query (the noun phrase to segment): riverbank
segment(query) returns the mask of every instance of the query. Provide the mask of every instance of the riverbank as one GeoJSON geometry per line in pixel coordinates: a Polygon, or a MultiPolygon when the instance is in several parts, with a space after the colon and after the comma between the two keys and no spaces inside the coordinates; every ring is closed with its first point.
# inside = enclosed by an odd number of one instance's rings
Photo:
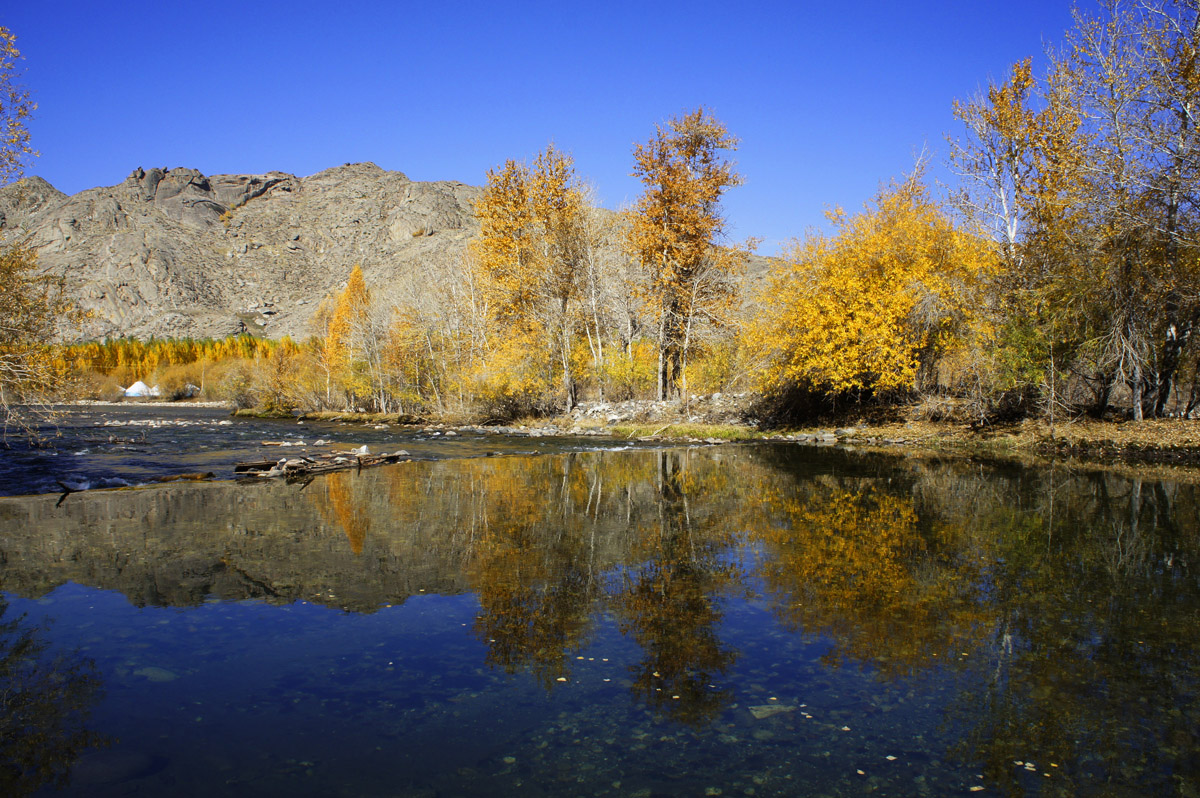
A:
{"type": "Polygon", "coordinates": [[[1080,418],[1051,425],[1039,419],[979,428],[964,423],[905,419],[900,411],[887,420],[847,417],[842,423],[766,429],[749,416],[746,396],[714,394],[685,403],[642,400],[582,403],[569,414],[546,418],[520,420],[504,425],[465,424],[454,418],[421,418],[399,414],[316,413],[303,415],[304,419],[370,425],[376,428],[393,425],[412,426],[444,433],[474,432],[536,437],[563,436],[600,436],[642,441],[717,443],[761,440],[791,442],[803,445],[895,449],[974,456],[1070,459],[1104,463],[1200,465],[1200,419],[1158,419],[1143,421],[1102,421],[1080,418]]]}
{"type": "Polygon", "coordinates": [[[614,425],[612,434],[638,439],[657,438],[665,440],[759,440],[788,441],[809,445],[836,445],[869,448],[889,448],[998,457],[1014,456],[1080,460],[1104,463],[1200,465],[1200,420],[1159,419],[1137,422],[1080,420],[1053,425],[1033,420],[978,429],[965,424],[948,422],[904,421],[885,423],[858,423],[847,426],[814,426],[766,431],[746,425],[685,423],[658,425],[651,423],[614,425]]]}
{"type": "Polygon", "coordinates": [[[103,400],[81,399],[57,402],[63,406],[74,407],[99,407],[144,406],[168,408],[189,407],[234,409],[234,405],[228,401],[186,400],[173,401],[166,399],[137,398],[131,397],[126,399],[114,400],[103,400]]]}

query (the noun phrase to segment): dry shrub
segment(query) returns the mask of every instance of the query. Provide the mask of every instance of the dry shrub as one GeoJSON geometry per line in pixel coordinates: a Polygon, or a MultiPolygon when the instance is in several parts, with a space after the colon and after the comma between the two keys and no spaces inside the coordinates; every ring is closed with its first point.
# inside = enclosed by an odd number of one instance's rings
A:
{"type": "Polygon", "coordinates": [[[695,347],[685,370],[688,391],[692,394],[701,395],[727,391],[739,373],[739,357],[738,344],[735,339],[729,339],[704,347],[695,347]]]}
{"type": "Polygon", "coordinates": [[[218,362],[209,368],[206,377],[205,394],[217,400],[230,402],[240,409],[253,407],[257,403],[254,389],[256,378],[254,362],[240,359],[231,359],[218,362]]]}
{"type": "Polygon", "coordinates": [[[473,392],[481,414],[488,420],[509,421],[525,416],[534,417],[542,416],[561,406],[562,400],[553,352],[548,350],[536,332],[526,333],[514,333],[495,344],[486,363],[480,365],[471,376],[473,392]]]}
{"type": "Polygon", "coordinates": [[[164,366],[155,373],[150,385],[159,387],[160,392],[160,398],[173,401],[189,398],[196,396],[206,377],[200,364],[195,362],[187,364],[164,366]]]}
{"type": "Polygon", "coordinates": [[[128,364],[119,364],[109,372],[109,376],[121,387],[127,387],[131,385],[139,379],[137,369],[134,365],[128,364]]]}
{"type": "Polygon", "coordinates": [[[606,385],[606,396],[615,401],[653,397],[657,387],[657,352],[653,343],[646,340],[636,340],[632,345],[629,353],[619,351],[605,361],[603,375],[606,385]]]}
{"type": "Polygon", "coordinates": [[[299,352],[278,346],[269,357],[257,359],[254,387],[256,406],[262,411],[274,414],[287,414],[298,408],[310,409],[316,406],[316,397],[313,390],[313,370],[311,360],[299,352]]]}
{"type": "Polygon", "coordinates": [[[307,411],[315,410],[326,406],[326,384],[325,377],[315,353],[304,350],[288,354],[285,367],[289,370],[281,374],[275,371],[282,379],[284,388],[281,392],[286,398],[286,403],[290,409],[299,409],[307,411]]]}
{"type": "Polygon", "coordinates": [[[73,398],[106,401],[116,401],[123,397],[123,388],[115,377],[93,370],[88,370],[75,376],[68,384],[65,389],[65,394],[73,398]]]}
{"type": "Polygon", "coordinates": [[[968,408],[963,400],[956,397],[935,394],[925,396],[909,408],[907,414],[911,420],[930,421],[960,421],[965,418],[968,408]]]}

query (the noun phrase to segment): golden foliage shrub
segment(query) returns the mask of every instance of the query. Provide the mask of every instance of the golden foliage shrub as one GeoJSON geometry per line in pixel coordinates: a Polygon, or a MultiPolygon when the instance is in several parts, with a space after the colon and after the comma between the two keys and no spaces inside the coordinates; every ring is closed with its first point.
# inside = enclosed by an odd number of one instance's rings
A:
{"type": "Polygon", "coordinates": [[[216,400],[230,402],[240,409],[255,406],[256,398],[254,387],[255,383],[255,370],[253,362],[240,359],[220,361],[210,369],[206,381],[206,393],[216,400]]]}
{"type": "Polygon", "coordinates": [[[703,395],[728,391],[739,375],[740,351],[738,341],[734,339],[726,339],[696,350],[690,359],[685,369],[685,377],[689,392],[698,395],[703,395]]]}
{"type": "Polygon", "coordinates": [[[123,387],[115,377],[91,370],[76,374],[66,387],[64,393],[74,399],[83,399],[103,401],[117,401],[124,395],[123,387]]]}
{"type": "Polygon", "coordinates": [[[759,366],[757,376],[760,389],[768,394],[800,389],[836,396],[853,392],[881,393],[912,390],[935,380],[937,361],[961,330],[970,325],[983,277],[993,269],[993,251],[975,236],[956,227],[929,195],[918,174],[884,189],[862,214],[847,218],[841,211],[830,214],[838,233],[832,238],[816,236],[800,243],[773,276],[747,338],[759,366]]]}
{"type": "Polygon", "coordinates": [[[656,389],[658,352],[652,341],[640,339],[631,344],[628,351],[618,353],[605,361],[603,375],[608,389],[607,394],[610,398],[617,401],[637,398],[652,397],[656,389]]]}
{"type": "Polygon", "coordinates": [[[535,333],[513,334],[504,341],[498,341],[486,361],[474,370],[472,383],[482,413],[492,419],[507,420],[529,415],[538,415],[545,411],[551,402],[555,386],[555,365],[552,352],[548,352],[540,344],[540,337],[535,333]]]}
{"type": "Polygon", "coordinates": [[[174,401],[189,398],[198,395],[206,376],[205,371],[200,363],[183,364],[167,366],[159,369],[149,382],[150,385],[159,387],[160,392],[160,398],[174,401]]]}

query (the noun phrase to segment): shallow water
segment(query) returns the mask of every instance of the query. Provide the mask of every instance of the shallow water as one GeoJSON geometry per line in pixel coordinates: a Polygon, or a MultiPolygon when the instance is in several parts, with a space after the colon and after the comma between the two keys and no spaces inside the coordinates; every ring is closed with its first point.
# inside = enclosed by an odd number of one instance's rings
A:
{"type": "Polygon", "coordinates": [[[328,475],[307,485],[211,483],[68,495],[0,498],[0,581],[5,597],[0,694],[25,731],[0,737],[0,789],[68,795],[858,795],[1035,794],[1058,795],[1195,795],[1200,781],[1200,497],[1193,485],[1131,481],[1111,475],[881,456],[764,444],[729,447],[434,460],[328,475]]]}
{"type": "Polygon", "coordinates": [[[7,437],[8,448],[0,451],[0,495],[61,493],[64,486],[74,490],[139,486],[169,475],[212,472],[217,479],[231,479],[236,463],[292,457],[368,446],[370,453],[406,451],[415,459],[426,459],[646,448],[646,444],[604,437],[539,437],[438,430],[395,425],[380,430],[369,424],[232,417],[227,409],[189,405],[127,403],[118,405],[55,407],[53,419],[37,426],[38,444],[31,446],[20,434],[7,437]]]}

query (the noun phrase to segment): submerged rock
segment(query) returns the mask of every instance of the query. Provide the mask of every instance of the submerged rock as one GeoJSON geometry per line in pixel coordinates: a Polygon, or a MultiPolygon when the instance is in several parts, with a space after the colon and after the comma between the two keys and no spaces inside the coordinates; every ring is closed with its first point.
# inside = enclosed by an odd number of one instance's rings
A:
{"type": "Polygon", "coordinates": [[[177,674],[169,670],[155,666],[148,666],[133,671],[134,675],[142,676],[152,682],[158,682],[160,683],[173,681],[179,678],[177,674]]]}
{"type": "Polygon", "coordinates": [[[778,714],[792,712],[796,710],[796,706],[777,704],[769,704],[765,705],[758,705],[749,707],[749,710],[754,717],[759,720],[767,718],[778,714]]]}

